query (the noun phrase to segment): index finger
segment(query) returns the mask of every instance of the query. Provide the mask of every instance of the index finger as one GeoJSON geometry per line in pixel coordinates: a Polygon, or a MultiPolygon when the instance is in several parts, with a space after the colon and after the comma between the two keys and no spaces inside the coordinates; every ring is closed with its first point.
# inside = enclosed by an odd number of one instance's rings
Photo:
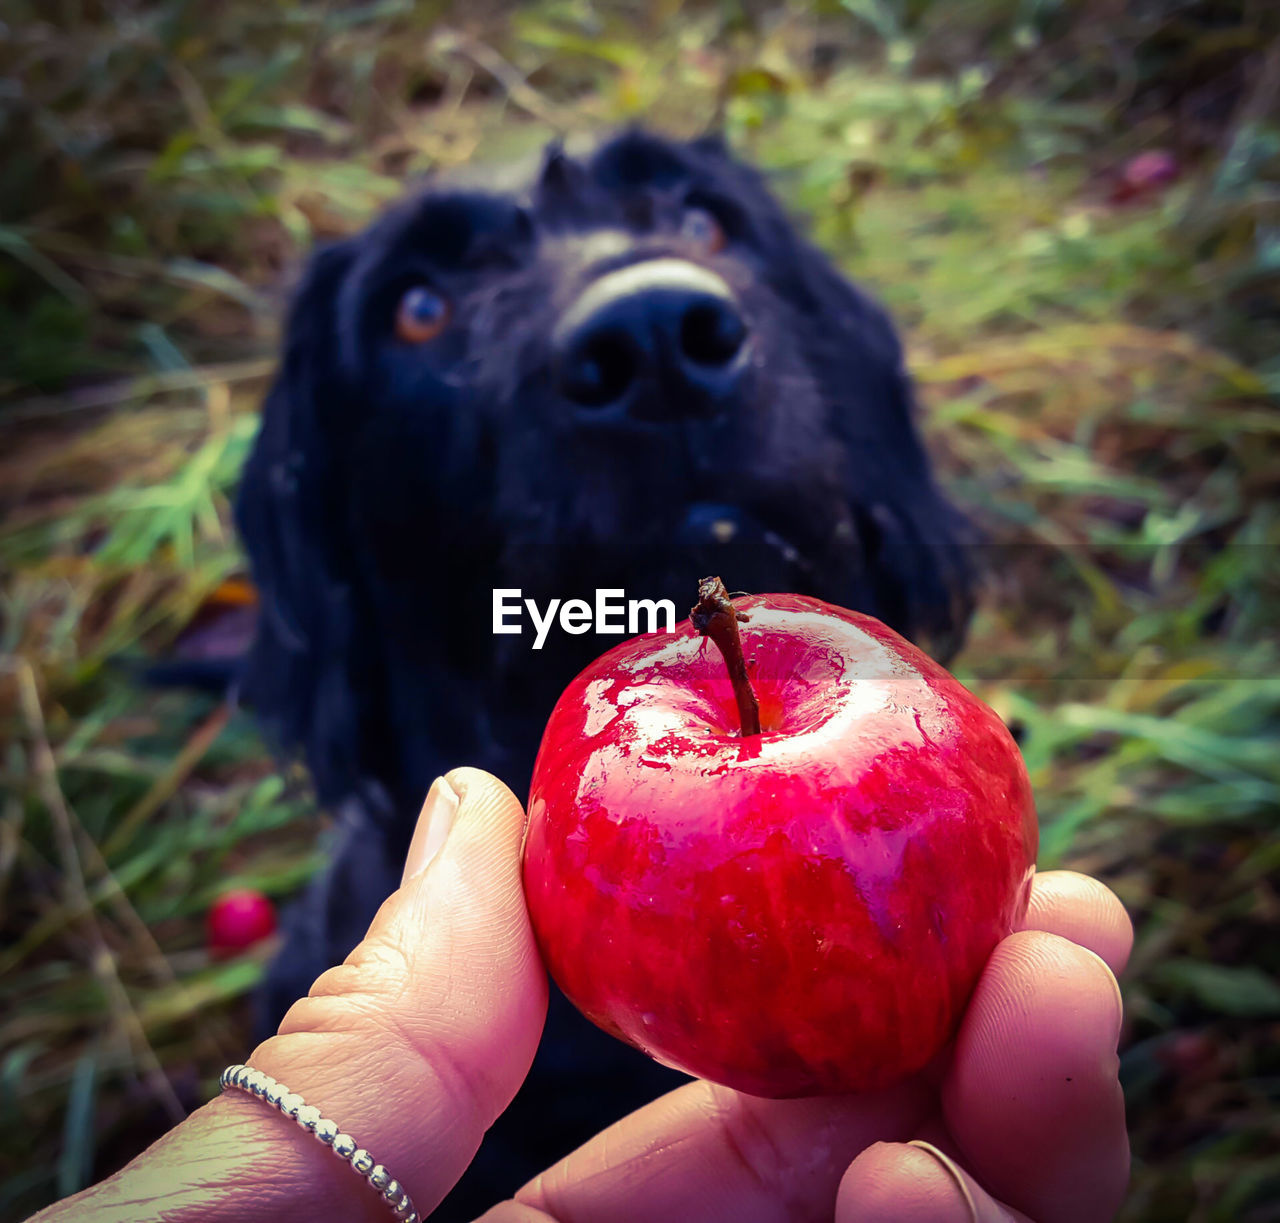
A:
{"type": "Polygon", "coordinates": [[[1129,1156],[1116,1050],[1122,1019],[1122,1001],[1114,977],[1096,953],[1050,932],[1023,931],[1002,941],[988,963],[957,1036],[953,1062],[942,1088],[943,1114],[967,1170],[997,1198],[1043,1223],[1110,1219],[1121,1201],[1128,1178],[1129,1156]]]}
{"type": "Polygon", "coordinates": [[[1133,942],[1132,923],[1118,897],[1102,881],[1071,870],[1056,870],[1038,873],[1034,876],[1028,912],[1019,929],[1041,931],[1058,935],[1092,951],[1102,959],[1118,978],[1127,963],[1133,942]]]}
{"type": "Polygon", "coordinates": [[[570,1219],[577,1223],[742,1223],[743,1219],[785,1221],[831,1214],[841,1176],[854,1156],[872,1142],[908,1138],[936,1100],[918,1076],[894,1088],[857,1096],[780,1100],[752,1097],[701,1080],[684,1085],[616,1123],[485,1215],[481,1223],[539,1223],[570,1219]]]}

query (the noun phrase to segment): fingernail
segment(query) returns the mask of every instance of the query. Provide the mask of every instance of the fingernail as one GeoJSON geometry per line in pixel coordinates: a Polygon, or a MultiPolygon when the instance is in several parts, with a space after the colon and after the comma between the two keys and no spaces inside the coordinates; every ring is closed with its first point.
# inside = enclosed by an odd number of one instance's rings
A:
{"type": "Polygon", "coordinates": [[[968,1208],[973,1223],[978,1223],[979,1216],[977,1208],[965,1177],[956,1164],[943,1152],[933,1144],[923,1140],[911,1140],[906,1145],[916,1147],[928,1153],[937,1160],[952,1179],[968,1208]]]}
{"type": "Polygon", "coordinates": [[[460,802],[459,796],[444,776],[436,779],[430,788],[418,820],[405,863],[402,884],[420,874],[431,862],[444,844],[457,813],[460,802]]]}

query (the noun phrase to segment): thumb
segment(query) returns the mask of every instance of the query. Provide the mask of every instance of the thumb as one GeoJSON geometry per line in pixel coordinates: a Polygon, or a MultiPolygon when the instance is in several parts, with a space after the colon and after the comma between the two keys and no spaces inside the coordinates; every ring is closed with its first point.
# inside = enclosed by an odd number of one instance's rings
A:
{"type": "Polygon", "coordinates": [[[470,1163],[487,1128],[508,1105],[530,1068],[547,1010],[547,983],[530,929],[521,883],[520,852],[525,817],[517,799],[498,779],[475,769],[458,769],[433,784],[412,841],[401,886],[383,905],[365,937],[343,964],[324,973],[287,1014],[277,1035],[257,1048],[248,1064],[279,1080],[341,1126],[403,1183],[423,1216],[436,1205],[470,1163]]]}

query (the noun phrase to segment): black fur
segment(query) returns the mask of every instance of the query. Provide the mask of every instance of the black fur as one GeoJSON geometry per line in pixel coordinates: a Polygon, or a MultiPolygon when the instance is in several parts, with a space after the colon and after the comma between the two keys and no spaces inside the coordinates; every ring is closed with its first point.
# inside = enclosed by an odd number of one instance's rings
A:
{"type": "MultiPolygon", "coordinates": [[[[242,486],[237,514],[264,606],[243,689],[280,749],[304,756],[324,804],[342,813],[331,870],[290,918],[290,936],[262,999],[264,1027],[351,947],[397,879],[415,816],[432,778],[460,764],[489,768],[524,793],[542,724],[567,680],[614,639],[556,634],[536,653],[530,638],[490,634],[491,589],[516,586],[542,604],[608,587],[689,607],[699,577],[715,571],[734,589],[799,591],[871,612],[945,657],[960,640],[971,608],[961,519],[938,492],[916,430],[900,343],[887,316],[796,231],[757,173],[712,140],[683,144],[631,131],[578,160],[553,147],[532,180],[517,191],[436,187],[396,208],[361,235],[315,255],[289,318],[283,361],[242,486]],[[567,400],[556,383],[555,327],[587,285],[621,266],[674,255],[720,276],[749,332],[749,361],[729,403],[685,412],[680,389],[654,384],[645,412],[596,415],[567,400]],[[395,338],[393,320],[403,292],[421,283],[450,299],[453,318],[438,339],[413,346],[395,338]],[[685,235],[690,208],[712,214],[727,242],[713,251],[685,235]],[[711,528],[727,520],[736,530],[726,542],[711,528]]],[[[439,1218],[477,1211],[577,1142],[674,1080],[590,1027],[557,999],[534,1078],[486,1148],[467,1188],[439,1218]]]]}

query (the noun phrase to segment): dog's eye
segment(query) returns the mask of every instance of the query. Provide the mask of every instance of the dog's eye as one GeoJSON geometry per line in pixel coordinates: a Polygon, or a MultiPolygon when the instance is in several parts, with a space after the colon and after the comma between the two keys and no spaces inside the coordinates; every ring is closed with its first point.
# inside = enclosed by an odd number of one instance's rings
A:
{"type": "Polygon", "coordinates": [[[397,310],[395,325],[396,337],[405,343],[419,344],[432,340],[442,333],[451,318],[451,306],[447,298],[425,286],[419,285],[407,290],[401,298],[397,310]]]}
{"type": "Polygon", "coordinates": [[[680,232],[682,237],[709,253],[716,253],[723,249],[727,242],[727,237],[722,227],[715,217],[707,209],[694,206],[685,208],[681,221],[680,232]]]}

